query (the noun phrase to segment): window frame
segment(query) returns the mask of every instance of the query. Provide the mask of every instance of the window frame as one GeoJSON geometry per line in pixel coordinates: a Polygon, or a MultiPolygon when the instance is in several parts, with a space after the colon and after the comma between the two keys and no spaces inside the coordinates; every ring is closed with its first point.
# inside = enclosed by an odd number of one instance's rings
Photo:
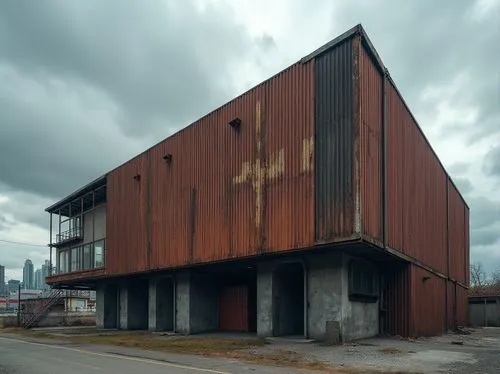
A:
{"type": "Polygon", "coordinates": [[[348,265],[348,294],[349,300],[354,302],[375,303],[379,300],[379,285],[378,272],[375,265],[363,260],[355,259],[350,259],[348,265]]]}

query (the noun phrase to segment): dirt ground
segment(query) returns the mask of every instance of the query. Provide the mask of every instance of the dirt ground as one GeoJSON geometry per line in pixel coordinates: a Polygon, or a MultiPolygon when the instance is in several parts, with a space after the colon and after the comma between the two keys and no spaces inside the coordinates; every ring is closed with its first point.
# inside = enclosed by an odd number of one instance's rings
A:
{"type": "Polygon", "coordinates": [[[286,366],[304,370],[334,373],[456,373],[500,373],[500,328],[468,329],[459,334],[454,333],[437,337],[412,340],[389,338],[378,338],[366,339],[340,346],[325,346],[317,343],[288,339],[272,339],[262,340],[248,335],[228,334],[212,334],[183,337],[168,334],[132,333],[121,331],[98,331],[86,329],[66,329],[39,329],[28,332],[18,331],[18,333],[40,338],[68,339],[76,343],[103,344],[156,351],[226,358],[263,365],[278,366],[286,366]]]}
{"type": "Polygon", "coordinates": [[[370,371],[410,373],[478,373],[487,374],[500,373],[500,328],[482,328],[480,329],[466,329],[467,334],[457,334],[453,333],[437,337],[411,340],[380,338],[366,339],[353,343],[335,347],[327,347],[316,344],[291,344],[281,340],[270,345],[254,349],[255,354],[271,349],[289,350],[326,363],[336,367],[341,366],[346,368],[370,371]]]}

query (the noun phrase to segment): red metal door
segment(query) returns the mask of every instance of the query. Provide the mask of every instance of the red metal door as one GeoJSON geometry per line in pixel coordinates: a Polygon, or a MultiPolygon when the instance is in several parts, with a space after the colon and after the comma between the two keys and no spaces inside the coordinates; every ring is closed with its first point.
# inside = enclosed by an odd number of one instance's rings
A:
{"type": "Polygon", "coordinates": [[[247,285],[238,285],[236,286],[227,286],[222,289],[219,299],[219,331],[236,332],[249,332],[248,309],[248,289],[247,285]]]}

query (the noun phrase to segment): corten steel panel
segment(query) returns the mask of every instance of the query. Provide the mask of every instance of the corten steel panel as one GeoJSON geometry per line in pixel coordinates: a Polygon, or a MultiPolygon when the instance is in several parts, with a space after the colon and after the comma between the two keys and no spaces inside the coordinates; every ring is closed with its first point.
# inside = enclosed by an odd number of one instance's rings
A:
{"type": "Polygon", "coordinates": [[[361,225],[363,236],[381,245],[383,241],[383,219],[382,196],[383,181],[382,158],[382,142],[383,76],[364,47],[360,47],[359,65],[360,83],[359,88],[361,112],[359,120],[361,153],[361,205],[361,225]]]}
{"type": "Polygon", "coordinates": [[[448,227],[450,262],[450,277],[464,284],[466,283],[466,274],[465,270],[466,262],[466,246],[464,234],[466,232],[465,217],[465,206],[458,191],[452,183],[448,182],[448,220],[449,229],[448,227]]]}
{"type": "Polygon", "coordinates": [[[411,327],[411,336],[431,336],[440,334],[446,331],[446,280],[431,273],[426,270],[411,264],[411,280],[412,284],[411,291],[412,322],[411,327]]]}
{"type": "Polygon", "coordinates": [[[470,266],[470,233],[469,216],[470,214],[469,207],[465,206],[464,212],[465,220],[464,219],[465,227],[464,233],[465,241],[465,251],[464,255],[465,259],[465,280],[466,278],[465,286],[469,287],[470,285],[470,270],[469,272],[470,266]]]}
{"type": "Polygon", "coordinates": [[[227,286],[222,289],[219,298],[219,331],[238,332],[245,332],[249,331],[248,299],[248,287],[245,285],[241,285],[237,286],[227,286]]]}
{"type": "Polygon", "coordinates": [[[314,243],[313,182],[314,82],[314,60],[304,64],[297,64],[253,89],[152,148],[150,152],[151,185],[150,189],[151,245],[150,268],[159,268],[248,256],[270,251],[277,251],[310,246],[314,243]],[[242,121],[239,130],[232,129],[228,123],[237,116],[242,121]],[[163,158],[167,153],[172,155],[171,162],[166,162],[163,158]]]}
{"type": "Polygon", "coordinates": [[[397,335],[405,337],[410,336],[411,304],[410,306],[411,285],[410,264],[399,267],[393,267],[385,273],[386,280],[385,295],[385,303],[386,307],[384,325],[385,323],[385,329],[389,335],[397,335]]]}
{"type": "Polygon", "coordinates": [[[110,274],[126,273],[147,270],[150,248],[148,237],[148,190],[150,186],[149,175],[149,150],[108,174],[106,214],[107,219],[106,252],[106,272],[110,274]]]}
{"type": "Polygon", "coordinates": [[[387,87],[387,176],[388,246],[420,261],[443,273],[447,273],[447,208],[446,204],[447,182],[447,177],[437,158],[428,144],[394,86],[390,83],[387,87]]]}
{"type": "Polygon", "coordinates": [[[103,277],[105,275],[105,271],[104,267],[99,269],[87,270],[69,273],[50,276],[46,278],[46,283],[50,285],[51,284],[56,284],[60,283],[69,282],[82,279],[103,277]]]}
{"type": "Polygon", "coordinates": [[[457,326],[467,326],[469,321],[468,314],[468,290],[459,284],[456,285],[457,309],[457,326]]]}
{"type": "Polygon", "coordinates": [[[347,41],[317,57],[315,68],[316,130],[315,135],[315,216],[316,226],[315,230],[317,242],[325,242],[352,237],[355,231],[354,144],[354,106],[353,55],[352,40],[347,41]]]}

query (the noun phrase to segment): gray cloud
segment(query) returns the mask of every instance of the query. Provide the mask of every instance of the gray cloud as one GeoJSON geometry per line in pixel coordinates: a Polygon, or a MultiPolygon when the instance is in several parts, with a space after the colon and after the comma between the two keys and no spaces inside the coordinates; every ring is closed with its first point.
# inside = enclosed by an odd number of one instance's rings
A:
{"type": "Polygon", "coordinates": [[[465,195],[473,191],[473,186],[471,182],[468,178],[462,177],[458,177],[453,179],[453,180],[461,194],[465,195]]]}
{"type": "Polygon", "coordinates": [[[456,162],[446,167],[446,170],[452,175],[460,175],[464,174],[469,170],[470,164],[463,162],[456,162]]]}
{"type": "MultiPolygon", "coordinates": [[[[500,177],[500,145],[497,145],[489,150],[485,158],[483,168],[484,172],[489,175],[494,176],[500,177]]],[[[500,106],[500,100],[498,105],[500,106]]]]}
{"type": "Polygon", "coordinates": [[[483,196],[479,197],[469,198],[468,201],[470,206],[471,224],[471,229],[478,229],[490,226],[494,223],[500,221],[500,202],[491,200],[483,196]]]}
{"type": "Polygon", "coordinates": [[[436,114],[438,109],[435,102],[420,102],[420,95],[426,87],[452,83],[460,74],[471,78],[455,92],[442,98],[449,100],[458,108],[472,107],[478,109],[476,125],[465,128],[459,124],[443,129],[442,135],[448,135],[452,130],[467,132],[470,142],[495,132],[500,133],[500,77],[498,67],[500,59],[500,49],[491,47],[497,44],[500,34],[498,7],[488,13],[480,20],[473,18],[475,2],[467,0],[442,1],[437,4],[432,0],[405,2],[394,0],[384,1],[380,0],[368,1],[359,0],[340,3],[335,16],[340,22],[334,24],[336,32],[355,23],[362,22],[399,88],[417,116],[418,112],[436,114]]]}
{"type": "Polygon", "coordinates": [[[485,246],[490,245],[497,243],[500,239],[499,233],[500,231],[500,225],[492,225],[485,228],[475,229],[471,231],[471,245],[475,246],[476,245],[481,245],[485,246]]]}

